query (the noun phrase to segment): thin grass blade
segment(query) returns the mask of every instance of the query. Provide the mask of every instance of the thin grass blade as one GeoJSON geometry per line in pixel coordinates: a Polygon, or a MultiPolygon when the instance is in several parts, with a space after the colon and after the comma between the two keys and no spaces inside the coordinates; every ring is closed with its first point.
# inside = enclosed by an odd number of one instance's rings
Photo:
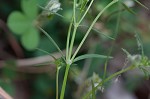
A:
{"type": "Polygon", "coordinates": [[[65,61],[64,55],[63,52],[62,52],[57,44],[47,32],[40,27],[38,25],[38,27],[48,38],[53,44],[55,46],[62,56],[62,57],[64,60],[65,61]]]}
{"type": "Polygon", "coordinates": [[[73,62],[76,62],[84,59],[91,58],[108,58],[106,57],[111,58],[113,58],[109,56],[109,57],[104,55],[94,54],[85,54],[80,56],[79,56],[74,59],[73,62]]]}
{"type": "Polygon", "coordinates": [[[130,56],[130,53],[126,50],[122,48],[123,52],[125,52],[127,56],[130,56]]]}
{"type": "Polygon", "coordinates": [[[53,58],[55,61],[56,59],[53,55],[46,51],[42,49],[38,48],[36,48],[37,50],[47,54],[53,58]]]}
{"type": "Polygon", "coordinates": [[[80,10],[83,11],[83,10],[86,6],[89,0],[79,0],[82,1],[80,10]]]}
{"type": "Polygon", "coordinates": [[[135,35],[138,47],[139,51],[140,49],[141,51],[142,56],[144,56],[144,53],[143,44],[139,34],[136,32],[136,35],[135,35]]]}
{"type": "Polygon", "coordinates": [[[134,0],[134,1],[144,8],[148,10],[150,9],[143,4],[137,0],[134,0]]]}
{"type": "Polygon", "coordinates": [[[105,20],[107,20],[104,22],[108,22],[111,18],[111,17],[124,12],[125,11],[127,10],[125,8],[121,8],[123,9],[120,9],[110,13],[106,18],[105,20]]]}
{"type": "Polygon", "coordinates": [[[135,15],[137,14],[126,5],[123,3],[122,4],[127,11],[134,15],[135,15]]]}

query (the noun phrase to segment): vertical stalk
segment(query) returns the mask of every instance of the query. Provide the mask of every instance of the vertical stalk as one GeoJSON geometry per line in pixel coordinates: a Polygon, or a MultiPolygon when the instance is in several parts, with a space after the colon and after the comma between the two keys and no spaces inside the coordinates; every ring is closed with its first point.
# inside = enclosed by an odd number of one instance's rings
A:
{"type": "Polygon", "coordinates": [[[56,76],[56,99],[58,99],[58,88],[59,90],[58,86],[59,74],[59,70],[61,69],[57,68],[57,69],[56,73],[57,71],[56,76]]]}
{"type": "Polygon", "coordinates": [[[70,48],[69,53],[69,60],[71,57],[71,55],[73,47],[76,34],[77,28],[76,24],[74,27],[73,34],[71,40],[70,48]]]}
{"type": "Polygon", "coordinates": [[[78,25],[76,22],[76,0],[74,0],[73,5],[73,23],[74,27],[73,34],[71,39],[71,43],[69,47],[70,47],[68,60],[70,60],[73,46],[75,38],[78,25]]]}
{"type": "Polygon", "coordinates": [[[74,24],[76,24],[76,0],[74,0],[73,7],[73,14],[74,20],[74,24]]]}
{"type": "MultiPolygon", "coordinates": [[[[117,18],[117,25],[116,25],[114,37],[113,36],[114,39],[112,43],[112,45],[108,53],[108,57],[107,58],[105,63],[104,68],[103,81],[105,79],[106,75],[108,62],[109,58],[108,58],[111,54],[115,43],[115,41],[119,32],[119,28],[121,15],[121,12],[119,12],[117,18]]],[[[120,2],[118,2],[118,5],[120,11],[121,9],[120,2]]]]}
{"type": "Polygon", "coordinates": [[[71,65],[67,64],[64,77],[62,88],[61,90],[60,99],[64,99],[65,90],[67,81],[68,74],[70,66],[71,65]]]}
{"type": "Polygon", "coordinates": [[[73,22],[73,15],[71,21],[69,28],[67,36],[67,40],[66,49],[66,62],[68,60],[69,54],[69,50],[70,38],[71,30],[73,22]]]}

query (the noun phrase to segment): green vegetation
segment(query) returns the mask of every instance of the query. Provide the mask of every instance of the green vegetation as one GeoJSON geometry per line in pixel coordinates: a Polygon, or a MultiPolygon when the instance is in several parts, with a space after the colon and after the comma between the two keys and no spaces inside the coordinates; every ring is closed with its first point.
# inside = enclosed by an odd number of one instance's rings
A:
{"type": "MultiPolygon", "coordinates": [[[[33,94],[32,99],[46,99],[50,97],[58,99],[67,99],[74,96],[65,96],[65,94],[73,94],[72,89],[67,87],[72,80],[79,86],[76,90],[80,92],[76,98],[90,99],[96,99],[98,90],[102,91],[110,80],[128,71],[136,69],[140,69],[148,80],[150,73],[149,69],[150,65],[149,55],[146,54],[149,52],[144,50],[144,42],[138,33],[142,32],[135,26],[137,22],[136,16],[138,12],[138,10],[131,9],[132,5],[128,5],[124,0],[107,0],[107,2],[104,0],[99,1],[93,0],[77,0],[69,1],[61,0],[63,1],[53,0],[44,1],[32,0],[21,0],[21,11],[14,11],[9,15],[7,23],[10,29],[19,39],[23,47],[26,52],[27,57],[33,56],[37,57],[44,54],[49,55],[53,60],[53,62],[49,61],[49,63],[41,64],[34,66],[37,68],[47,65],[52,64],[56,66],[56,71],[51,78],[44,74],[38,75],[34,82],[32,82],[35,88],[33,94]],[[109,74],[108,67],[109,60],[111,60],[114,58],[113,53],[119,52],[119,50],[126,55],[126,62],[123,64],[130,64],[127,66],[123,66],[119,69],[115,73],[109,74]],[[87,80],[88,84],[88,90],[84,89],[82,85],[88,76],[90,79],[87,80]],[[51,53],[55,51],[59,52],[60,57],[58,58],[51,53]],[[84,72],[81,72],[82,67],[84,71],[84,67],[87,68],[84,72]],[[82,47],[85,51],[81,52],[82,47]],[[72,74],[69,72],[72,72],[73,77],[69,76],[72,74]],[[128,53],[130,52],[134,51],[133,54],[128,53]],[[76,68],[74,72],[74,67],[78,67],[78,69],[76,68]],[[49,96],[50,92],[52,93],[52,96],[49,96]],[[138,48],[138,51],[133,49],[138,48]],[[111,43],[107,45],[108,42],[112,42],[111,43]],[[62,49],[65,49],[65,54],[64,52],[62,49]],[[67,81],[69,77],[70,82],[67,81]],[[85,46],[88,41],[87,47],[85,46]],[[99,69],[96,68],[100,65],[99,69]],[[94,75],[90,78],[91,74],[94,75]],[[131,36],[131,39],[127,36],[131,36]],[[53,86],[57,86],[54,89],[53,86]],[[28,56],[31,52],[32,54],[28,56]],[[82,73],[85,75],[83,77],[82,73]]],[[[145,5],[136,0],[133,0],[132,3],[137,4],[146,9],[148,9],[145,5]]],[[[18,66],[15,63],[14,66],[18,66]]]]}

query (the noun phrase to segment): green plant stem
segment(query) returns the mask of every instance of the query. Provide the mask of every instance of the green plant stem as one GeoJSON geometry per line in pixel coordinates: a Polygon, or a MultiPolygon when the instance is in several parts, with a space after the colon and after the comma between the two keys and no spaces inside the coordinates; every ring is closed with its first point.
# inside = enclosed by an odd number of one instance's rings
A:
{"type": "Polygon", "coordinates": [[[63,60],[65,61],[64,55],[62,51],[61,51],[59,47],[50,35],[44,30],[39,26],[36,27],[41,30],[48,38],[53,44],[55,46],[62,56],[63,60]]]}
{"type": "Polygon", "coordinates": [[[70,47],[68,60],[70,60],[73,46],[74,44],[75,37],[78,25],[76,22],[76,0],[74,0],[73,7],[73,19],[74,23],[73,21],[74,25],[73,35],[72,35],[70,47]]]}
{"type": "Polygon", "coordinates": [[[58,89],[59,89],[58,85],[59,81],[58,83],[59,79],[59,70],[61,69],[57,68],[56,75],[56,99],[58,99],[58,91],[59,93],[58,89]]]}
{"type": "Polygon", "coordinates": [[[68,74],[70,66],[71,65],[67,64],[66,68],[63,82],[60,96],[60,99],[64,99],[65,90],[67,81],[68,74]]]}
{"type": "Polygon", "coordinates": [[[78,47],[73,55],[71,59],[71,61],[73,61],[78,52],[85,41],[91,30],[94,25],[99,18],[103,13],[105,10],[106,10],[112,5],[117,2],[118,2],[118,0],[114,0],[108,4],[96,17],[89,28],[82,40],[78,47]]]}
{"type": "Polygon", "coordinates": [[[81,23],[84,18],[91,7],[91,5],[92,5],[94,0],[92,0],[89,5],[85,12],[78,23],[79,25],[81,23]]]}
{"type": "Polygon", "coordinates": [[[72,15],[72,20],[71,20],[68,32],[67,36],[67,40],[66,51],[66,62],[69,56],[69,44],[71,31],[72,26],[73,22],[73,17],[72,15]]]}
{"type": "Polygon", "coordinates": [[[74,20],[74,24],[76,24],[76,0],[74,0],[73,7],[73,14],[74,20]]]}
{"type": "Polygon", "coordinates": [[[71,40],[70,48],[69,55],[69,60],[71,57],[71,55],[74,43],[76,33],[77,29],[77,25],[75,25],[73,32],[73,34],[71,40]]]}
{"type": "MultiPolygon", "coordinates": [[[[109,59],[108,57],[111,55],[115,42],[115,40],[117,37],[119,29],[120,17],[121,17],[121,13],[120,11],[117,17],[117,23],[115,31],[114,38],[113,36],[114,39],[112,43],[112,45],[109,51],[106,61],[104,66],[104,70],[103,79],[105,79],[107,70],[107,67],[109,59]]],[[[121,10],[121,7],[119,1],[118,4],[119,10],[121,10]]]]}
{"type": "MultiPolygon", "coordinates": [[[[107,82],[116,76],[117,76],[127,71],[134,69],[136,67],[133,65],[131,66],[130,66],[127,68],[121,70],[113,74],[98,84],[95,88],[96,91],[100,85],[101,87],[102,85],[102,84],[107,82]]],[[[82,99],[88,99],[86,98],[90,96],[91,93],[92,95],[92,91],[88,92],[82,99]]]]}

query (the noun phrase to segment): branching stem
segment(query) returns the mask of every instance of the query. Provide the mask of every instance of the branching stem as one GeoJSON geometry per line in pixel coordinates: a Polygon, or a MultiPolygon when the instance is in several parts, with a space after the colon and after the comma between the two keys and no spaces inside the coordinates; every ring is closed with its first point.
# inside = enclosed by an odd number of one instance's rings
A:
{"type": "Polygon", "coordinates": [[[118,0],[114,0],[111,2],[101,11],[100,12],[96,17],[87,31],[85,35],[79,45],[72,57],[71,60],[73,61],[79,51],[81,47],[85,41],[87,37],[92,29],[92,28],[99,18],[103,13],[105,10],[106,10],[115,3],[119,1],[118,0]]]}

